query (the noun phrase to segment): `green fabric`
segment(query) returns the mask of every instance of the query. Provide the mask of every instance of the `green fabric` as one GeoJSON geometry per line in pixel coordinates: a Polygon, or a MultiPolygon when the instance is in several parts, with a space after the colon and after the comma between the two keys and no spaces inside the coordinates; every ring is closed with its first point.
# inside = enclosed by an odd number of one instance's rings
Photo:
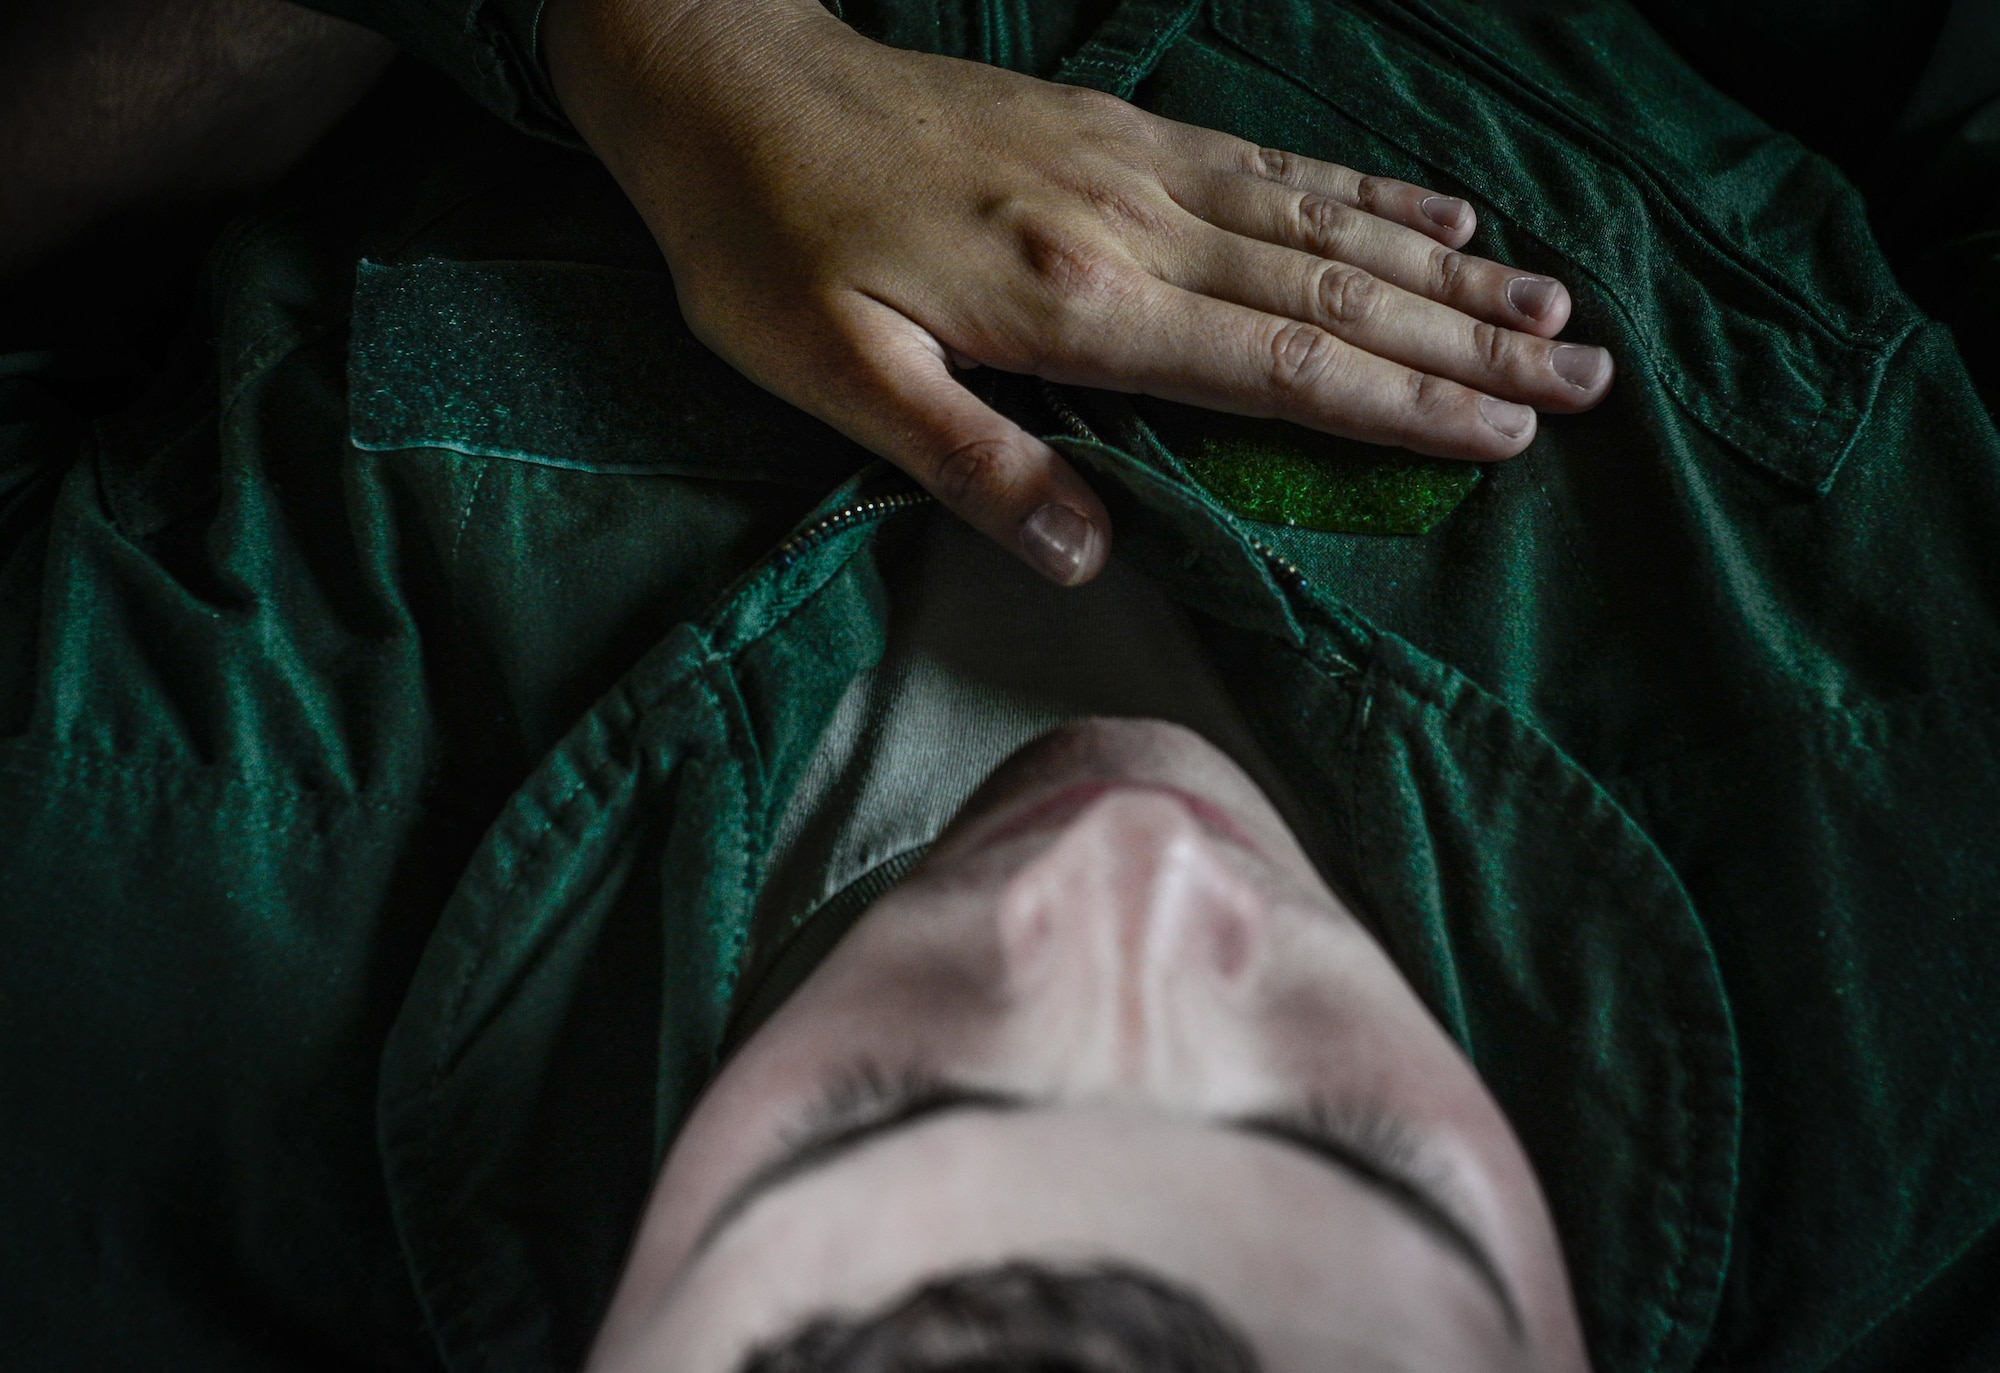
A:
{"type": "Polygon", "coordinates": [[[1193,432],[1174,449],[1187,472],[1229,510],[1250,520],[1327,532],[1423,535],[1451,512],[1479,480],[1479,468],[1337,439],[1276,421],[1224,421],[1216,417],[1184,416],[1193,432]]]}
{"type": "Polygon", "coordinates": [[[800,412],[766,403],[765,395],[681,328],[671,281],[652,271],[563,263],[472,263],[428,259],[396,266],[364,261],[357,267],[349,370],[355,447],[370,451],[430,448],[597,472],[773,481],[825,491],[866,462],[867,454],[800,412]],[[581,300],[593,308],[587,323],[575,306],[581,300]]]}
{"type": "MultiPolygon", "coordinates": [[[[1773,0],[1749,6],[1727,0],[1631,0],[1634,5],[1718,87],[1765,118],[1782,125],[1860,179],[1887,169],[1879,166],[1885,153],[1893,155],[1914,88],[1936,62],[1949,11],[1992,10],[1985,0],[1773,0]],[[1828,71],[1851,72],[1860,80],[1828,81],[1822,75],[1828,71]]],[[[1976,34],[1952,33],[1949,41],[1988,73],[1988,95],[2000,93],[2000,49],[1987,46],[1981,63],[1976,34]]]]}
{"type": "MultiPolygon", "coordinates": [[[[1478,477],[1463,465],[1424,460],[1408,453],[1340,441],[1283,423],[1204,418],[1189,433],[1167,429],[1179,466],[1233,513],[1262,522],[1328,531],[1423,534],[1452,509],[1478,477]]],[[[1056,81],[1100,89],[1129,100],[1201,18],[1203,6],[1195,0],[1153,0],[1116,5],[1078,51],[1065,58],[1053,76],[1056,81]]]]}
{"type": "Polygon", "coordinates": [[[305,0],[306,6],[374,29],[433,64],[490,111],[530,134],[565,146],[582,146],[553,92],[540,51],[540,21],[547,0],[305,0]]]}
{"type": "MultiPolygon", "coordinates": [[[[657,1160],[737,1017],[812,959],[816,936],[763,948],[749,922],[773,826],[848,682],[881,654],[891,570],[935,511],[877,467],[814,499],[856,451],[740,383],[676,332],[650,238],[592,163],[491,126],[440,123],[369,159],[323,158],[213,258],[212,365],[92,427],[39,360],[0,367],[0,1249],[0,1331],[22,1367],[572,1367],[604,1306],[657,1160]],[[735,394],[743,412],[693,438],[626,427],[685,424],[735,394]],[[643,359],[616,355],[641,317],[667,336],[643,359]],[[670,393],[577,404],[614,381],[670,393]]],[[[1591,415],[1548,419],[1527,455],[1486,472],[1428,535],[1390,536],[1241,522],[1188,475],[1235,422],[1074,392],[1061,398],[1094,437],[1067,432],[1035,387],[998,383],[994,398],[1067,451],[1105,494],[1125,557],[1187,605],[1262,745],[1315,816],[1302,838],[1495,1086],[1549,1186],[1599,1369],[1872,1373],[1995,1366],[2000,1268],[2000,856],[2000,440],[1948,332],[1911,308],[1840,176],[1709,89],[1618,4],[1432,0],[1214,0],[1174,43],[1128,45],[1137,100],[1163,112],[1472,196],[1482,213],[1476,247],[1571,283],[1578,334],[1619,353],[1618,389],[1591,415]]],[[[1081,11],[991,6],[958,23],[913,3],[874,12],[930,44],[1053,70],[1081,36],[1081,11]]],[[[1168,7],[1120,15],[1128,33],[1180,17],[1168,7]]]]}

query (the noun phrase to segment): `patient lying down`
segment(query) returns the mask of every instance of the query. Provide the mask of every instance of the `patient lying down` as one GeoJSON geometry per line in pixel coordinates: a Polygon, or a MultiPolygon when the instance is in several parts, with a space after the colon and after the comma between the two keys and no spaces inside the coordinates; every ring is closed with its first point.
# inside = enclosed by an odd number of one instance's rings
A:
{"type": "Polygon", "coordinates": [[[1015,754],[972,799],[920,868],[882,899],[715,1079],[671,1151],[589,1368],[598,1373],[977,1368],[1311,1372],[1331,1368],[1579,1371],[1587,1365],[1556,1238],[1528,1162],[1492,1097],[1374,940],[1325,887],[1271,803],[1233,762],[1190,730],[1156,721],[1093,719],[1058,730],[1015,754]]]}

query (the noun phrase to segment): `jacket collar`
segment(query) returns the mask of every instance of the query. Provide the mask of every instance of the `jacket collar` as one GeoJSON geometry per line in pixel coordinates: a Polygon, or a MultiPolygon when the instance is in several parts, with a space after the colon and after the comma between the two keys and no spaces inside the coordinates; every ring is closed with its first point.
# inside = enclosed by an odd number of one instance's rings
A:
{"type": "MultiPolygon", "coordinates": [[[[881,655],[887,594],[877,562],[922,517],[923,499],[897,474],[876,466],[843,486],[701,624],[677,629],[585,716],[510,802],[469,866],[426,952],[384,1054],[379,1105],[383,1162],[409,1264],[447,1362],[457,1370],[575,1362],[602,1308],[660,1155],[717,1061],[745,969],[771,957],[751,944],[750,913],[773,828],[842,691],[881,655]],[[652,1078],[650,1116],[630,1111],[633,1084],[602,1065],[652,1078]]],[[[1222,674],[1309,811],[1307,848],[1483,1073],[1529,1149],[1557,1218],[1599,1370],[1685,1368],[1712,1324],[1729,1245],[1740,1113],[1739,1067],[1727,1003],[1705,935],[1674,873],[1632,817],[1537,728],[1466,678],[1326,598],[1192,481],[1128,406],[1101,397],[1056,444],[1106,496],[1125,557],[1193,609],[1222,674]]]]}

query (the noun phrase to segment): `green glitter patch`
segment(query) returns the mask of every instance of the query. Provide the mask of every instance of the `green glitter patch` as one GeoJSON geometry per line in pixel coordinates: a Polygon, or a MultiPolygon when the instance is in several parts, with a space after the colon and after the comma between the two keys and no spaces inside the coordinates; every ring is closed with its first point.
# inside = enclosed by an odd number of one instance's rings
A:
{"type": "Polygon", "coordinates": [[[1253,521],[1333,532],[1419,535],[1431,531],[1480,481],[1480,469],[1472,464],[1424,457],[1324,435],[1283,422],[1251,420],[1157,405],[1147,407],[1147,417],[1188,472],[1230,510],[1253,521]]]}

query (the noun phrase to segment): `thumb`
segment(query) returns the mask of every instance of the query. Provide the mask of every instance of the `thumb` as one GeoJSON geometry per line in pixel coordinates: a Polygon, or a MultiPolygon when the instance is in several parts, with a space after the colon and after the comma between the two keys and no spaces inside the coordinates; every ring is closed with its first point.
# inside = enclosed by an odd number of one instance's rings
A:
{"type": "Polygon", "coordinates": [[[1110,517],[1093,491],[1058,453],[980,401],[951,375],[943,347],[921,326],[873,299],[864,301],[855,341],[860,358],[823,417],[915,478],[943,504],[1055,583],[1071,587],[1091,580],[1102,570],[1110,549],[1110,517]]]}

